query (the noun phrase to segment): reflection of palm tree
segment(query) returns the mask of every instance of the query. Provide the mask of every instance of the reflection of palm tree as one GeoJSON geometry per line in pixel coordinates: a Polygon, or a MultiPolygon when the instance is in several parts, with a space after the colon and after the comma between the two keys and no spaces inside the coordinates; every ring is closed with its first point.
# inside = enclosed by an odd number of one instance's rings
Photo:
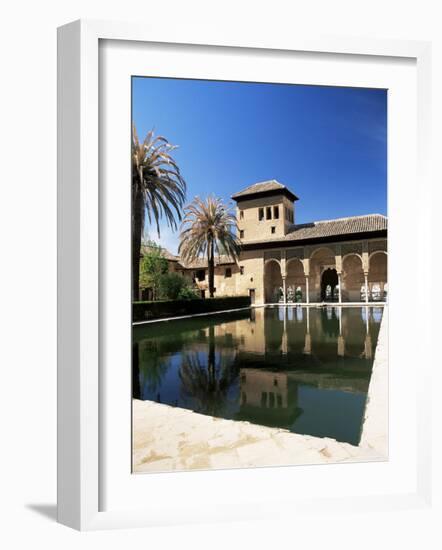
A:
{"type": "Polygon", "coordinates": [[[140,399],[141,393],[140,385],[139,366],[139,344],[135,341],[132,348],[132,397],[135,399],[140,399]]]}
{"type": "Polygon", "coordinates": [[[209,346],[206,365],[201,353],[195,352],[189,352],[185,353],[179,373],[183,391],[188,396],[196,401],[196,411],[215,416],[220,416],[224,407],[229,389],[235,384],[238,378],[239,371],[238,367],[234,366],[235,350],[222,348],[217,357],[215,350],[214,326],[209,328],[209,346]]]}
{"type": "Polygon", "coordinates": [[[160,389],[162,381],[168,370],[170,365],[170,358],[164,355],[164,352],[155,340],[147,340],[140,343],[139,360],[139,378],[142,396],[146,393],[152,394],[160,389]]]}

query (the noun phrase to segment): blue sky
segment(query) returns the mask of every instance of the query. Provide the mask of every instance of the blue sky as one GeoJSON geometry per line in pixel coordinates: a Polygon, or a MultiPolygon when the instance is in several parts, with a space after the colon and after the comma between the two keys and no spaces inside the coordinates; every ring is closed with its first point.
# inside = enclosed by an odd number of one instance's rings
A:
{"type": "MultiPolygon", "coordinates": [[[[303,223],[317,220],[372,213],[387,214],[387,94],[385,90],[273,84],[168,79],[137,77],[132,80],[133,118],[141,139],[153,127],[156,134],[164,135],[171,143],[180,147],[173,153],[187,184],[189,203],[196,194],[203,197],[213,193],[227,201],[232,194],[258,181],[275,179],[286,185],[300,198],[295,207],[295,223],[303,223]]],[[[172,252],[176,252],[179,237],[162,222],[160,243],[172,252]]],[[[147,228],[150,237],[158,241],[155,228],[147,228]]]]}

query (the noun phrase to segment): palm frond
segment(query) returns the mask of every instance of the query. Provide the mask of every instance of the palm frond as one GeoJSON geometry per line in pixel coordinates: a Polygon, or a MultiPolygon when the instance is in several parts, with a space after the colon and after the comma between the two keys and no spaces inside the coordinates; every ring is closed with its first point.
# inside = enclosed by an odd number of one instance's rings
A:
{"type": "Polygon", "coordinates": [[[212,245],[213,250],[219,255],[220,249],[224,249],[236,261],[239,255],[240,247],[240,242],[237,237],[237,226],[236,217],[222,200],[210,195],[205,201],[198,197],[194,198],[193,202],[185,207],[181,228],[179,252],[184,261],[193,261],[202,256],[208,254],[212,245]]]}
{"type": "Polygon", "coordinates": [[[160,235],[160,220],[164,218],[167,224],[173,229],[177,229],[177,221],[181,221],[181,214],[186,194],[186,183],[177,164],[170,153],[178,147],[169,143],[165,136],[154,136],[154,130],[150,130],[141,144],[139,140],[135,125],[133,125],[132,137],[132,175],[133,195],[138,188],[141,192],[143,199],[142,209],[147,216],[148,223],[155,225],[158,235],[160,235]]]}

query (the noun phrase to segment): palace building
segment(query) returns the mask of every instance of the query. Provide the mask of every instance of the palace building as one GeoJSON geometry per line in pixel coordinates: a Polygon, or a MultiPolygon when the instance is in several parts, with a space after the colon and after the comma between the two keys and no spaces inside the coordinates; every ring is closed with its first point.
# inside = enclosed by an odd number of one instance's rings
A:
{"type": "MultiPolygon", "coordinates": [[[[236,207],[239,235],[242,245],[240,257],[236,264],[231,258],[222,256],[216,260],[215,275],[216,296],[249,295],[254,304],[274,303],[355,302],[385,302],[388,293],[387,270],[387,217],[380,214],[373,214],[297,224],[295,207],[298,197],[287,187],[275,180],[271,180],[254,184],[233,195],[236,207]]],[[[202,259],[190,264],[183,264],[178,257],[168,254],[170,269],[192,278],[204,297],[208,292],[207,260],[202,259]]]]}

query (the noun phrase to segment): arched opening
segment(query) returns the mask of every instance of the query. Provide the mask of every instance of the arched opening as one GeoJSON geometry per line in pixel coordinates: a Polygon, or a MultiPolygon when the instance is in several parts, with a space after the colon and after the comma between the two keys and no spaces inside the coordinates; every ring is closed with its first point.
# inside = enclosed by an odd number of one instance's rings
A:
{"type": "Polygon", "coordinates": [[[306,285],[303,265],[300,259],[292,259],[287,262],[286,286],[287,300],[288,303],[302,302],[306,302],[306,285]]]}
{"type": "Polygon", "coordinates": [[[283,287],[281,271],[280,265],[278,261],[274,260],[269,260],[265,265],[264,275],[265,297],[265,303],[279,303],[283,298],[283,292],[282,287],[283,287]]]}
{"type": "Polygon", "coordinates": [[[342,287],[341,292],[343,301],[355,302],[364,301],[365,299],[365,281],[361,258],[356,254],[351,254],[344,257],[342,263],[342,270],[341,281],[342,287]],[[364,287],[364,292],[360,291],[364,287]]]}
{"type": "Polygon", "coordinates": [[[321,301],[325,301],[329,302],[338,301],[338,277],[337,272],[335,268],[326,268],[322,274],[321,279],[321,301]]]}
{"type": "Polygon", "coordinates": [[[370,292],[370,299],[373,301],[386,301],[388,292],[387,275],[387,253],[382,251],[372,253],[369,259],[369,263],[368,284],[370,292]]]}
{"type": "MultiPolygon", "coordinates": [[[[335,256],[334,252],[330,249],[325,247],[320,248],[315,250],[310,258],[310,274],[309,279],[310,283],[309,287],[310,301],[316,302],[323,300],[323,283],[322,279],[323,275],[328,269],[335,272],[336,278],[337,279],[335,256]]],[[[334,285],[335,293],[337,290],[337,281],[334,285]]],[[[326,289],[327,285],[325,285],[324,296],[326,289]]]]}

